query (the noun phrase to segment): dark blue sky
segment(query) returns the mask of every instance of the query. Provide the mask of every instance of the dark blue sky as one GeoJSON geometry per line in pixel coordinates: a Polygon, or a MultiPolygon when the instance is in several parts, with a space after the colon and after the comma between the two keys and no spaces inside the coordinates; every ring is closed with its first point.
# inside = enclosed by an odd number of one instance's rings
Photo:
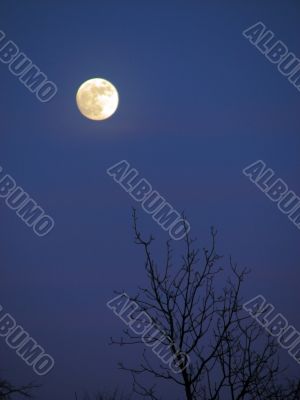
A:
{"type": "MultiPolygon", "coordinates": [[[[55,358],[56,366],[47,377],[36,380],[44,385],[37,395],[38,399],[73,399],[73,391],[104,389],[129,386],[128,376],[117,370],[116,361],[133,357],[128,351],[108,346],[109,336],[119,336],[123,325],[105,306],[116,288],[131,294],[145,281],[142,252],[134,246],[131,228],[131,207],[134,201],[105,173],[108,167],[123,159],[128,160],[176,209],[185,211],[201,248],[208,243],[210,226],[215,225],[219,231],[219,252],[227,256],[231,254],[240,265],[253,268],[244,295],[251,297],[262,294],[284,314],[291,324],[300,329],[299,305],[299,230],[242,173],[242,168],[261,158],[299,195],[300,93],[242,35],[243,30],[261,19],[296,55],[300,56],[299,29],[299,1],[197,1],[47,0],[40,1],[2,0],[0,7],[0,28],[58,87],[58,94],[48,103],[42,104],[9,71],[6,65],[0,64],[1,129],[0,164],[55,220],[55,228],[47,237],[39,238],[0,200],[1,289],[0,304],[55,358]],[[98,76],[110,80],[118,89],[120,97],[119,109],[111,119],[98,123],[82,117],[75,104],[76,89],[83,81],[98,76]]],[[[0,345],[2,375],[20,383],[37,379],[32,370],[1,340],[0,345]]],[[[138,206],[144,231],[153,233],[161,246],[168,237],[138,206]]],[[[290,363],[294,372],[299,374],[299,367],[282,352],[282,358],[290,363]]]]}

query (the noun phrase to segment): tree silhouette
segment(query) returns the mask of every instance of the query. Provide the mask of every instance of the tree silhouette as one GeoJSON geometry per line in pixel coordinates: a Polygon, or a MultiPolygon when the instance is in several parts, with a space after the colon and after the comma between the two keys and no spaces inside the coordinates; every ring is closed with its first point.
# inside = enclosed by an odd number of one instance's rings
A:
{"type": "Polygon", "coordinates": [[[134,368],[120,363],[120,368],[132,374],[134,391],[143,397],[158,400],[156,384],[148,387],[142,377],[149,375],[155,381],[159,379],[172,382],[179,386],[186,400],[294,400],[299,399],[299,384],[293,381],[283,381],[278,355],[278,346],[274,339],[252,318],[242,308],[241,285],[250,270],[241,269],[230,259],[227,271],[219,266],[221,257],[217,253],[215,248],[217,231],[211,228],[211,244],[209,249],[204,248],[202,252],[195,245],[195,240],[187,233],[184,239],[184,253],[177,268],[174,265],[171,241],[166,242],[166,255],[164,265],[159,267],[152,255],[152,247],[153,237],[143,238],[137,226],[137,217],[134,209],[133,214],[133,225],[136,244],[143,248],[145,257],[145,268],[148,280],[148,286],[139,288],[137,295],[129,299],[138,304],[139,308],[151,316],[153,323],[160,327],[165,336],[159,339],[148,334],[144,335],[143,340],[129,329],[124,329],[124,337],[118,340],[111,339],[111,344],[128,345],[145,344],[144,340],[155,346],[158,340],[168,343],[179,368],[179,374],[174,374],[170,368],[153,357],[149,357],[145,345],[140,365],[134,368]]]}
{"type": "Polygon", "coordinates": [[[32,398],[32,390],[38,387],[37,385],[30,384],[22,386],[15,386],[8,381],[0,378],[0,400],[9,400],[13,398],[15,396],[20,396],[28,398],[32,398]]]}

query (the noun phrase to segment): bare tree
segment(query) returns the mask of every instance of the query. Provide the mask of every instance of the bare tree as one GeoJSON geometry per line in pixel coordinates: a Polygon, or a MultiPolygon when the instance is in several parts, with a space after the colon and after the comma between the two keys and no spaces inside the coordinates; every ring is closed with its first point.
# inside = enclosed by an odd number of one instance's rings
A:
{"type": "Polygon", "coordinates": [[[32,398],[32,390],[38,387],[37,385],[30,384],[22,386],[15,386],[8,381],[0,378],[0,400],[9,400],[15,397],[16,396],[20,396],[28,398],[32,398]]]}
{"type": "MultiPolygon", "coordinates": [[[[221,258],[215,250],[217,231],[211,228],[211,244],[209,249],[205,248],[201,251],[195,245],[195,240],[187,233],[184,242],[184,252],[177,267],[173,263],[173,252],[170,240],[166,244],[166,255],[164,265],[159,267],[152,255],[152,247],[153,237],[143,238],[137,226],[137,217],[134,209],[133,216],[133,225],[136,244],[143,248],[145,257],[145,267],[149,283],[147,287],[139,288],[137,295],[131,298],[145,312],[150,315],[154,323],[160,326],[166,337],[171,338],[171,350],[179,368],[179,374],[175,374],[165,365],[148,356],[147,349],[143,353],[140,365],[136,368],[120,364],[120,368],[132,373],[134,391],[143,397],[158,400],[155,384],[148,388],[142,377],[149,375],[155,381],[159,379],[172,382],[182,388],[183,397],[188,400],[276,400],[299,400],[299,386],[294,382],[282,382],[282,371],[278,358],[278,347],[273,338],[254,320],[242,310],[241,285],[250,270],[241,269],[230,259],[227,271],[218,265],[221,258]],[[181,352],[187,357],[178,356],[181,352]]],[[[119,340],[110,339],[112,344],[135,345],[145,341],[128,329],[124,329],[124,336],[119,340]]],[[[158,339],[149,335],[146,339],[154,345],[158,339]]]]}

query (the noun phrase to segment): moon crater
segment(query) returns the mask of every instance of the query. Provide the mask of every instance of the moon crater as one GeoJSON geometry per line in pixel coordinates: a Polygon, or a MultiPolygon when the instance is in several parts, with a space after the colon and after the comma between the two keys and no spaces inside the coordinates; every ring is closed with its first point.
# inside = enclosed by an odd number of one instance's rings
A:
{"type": "Polygon", "coordinates": [[[118,106],[119,100],[118,92],[114,86],[108,81],[104,79],[99,78],[95,78],[87,81],[82,84],[79,88],[77,92],[76,99],[77,105],[81,113],[86,117],[93,120],[103,120],[108,118],[114,114],[118,106]]]}

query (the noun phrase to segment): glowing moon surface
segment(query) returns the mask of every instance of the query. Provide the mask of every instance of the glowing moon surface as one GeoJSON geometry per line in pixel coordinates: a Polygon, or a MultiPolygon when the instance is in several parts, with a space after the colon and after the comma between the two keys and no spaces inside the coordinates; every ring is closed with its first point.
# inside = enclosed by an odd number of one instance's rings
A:
{"type": "Polygon", "coordinates": [[[117,108],[118,107],[119,99],[118,93],[115,87],[108,81],[104,79],[99,78],[95,78],[85,81],[79,88],[77,92],[76,99],[77,105],[81,113],[86,117],[93,120],[103,120],[108,118],[113,115],[117,108]]]}

